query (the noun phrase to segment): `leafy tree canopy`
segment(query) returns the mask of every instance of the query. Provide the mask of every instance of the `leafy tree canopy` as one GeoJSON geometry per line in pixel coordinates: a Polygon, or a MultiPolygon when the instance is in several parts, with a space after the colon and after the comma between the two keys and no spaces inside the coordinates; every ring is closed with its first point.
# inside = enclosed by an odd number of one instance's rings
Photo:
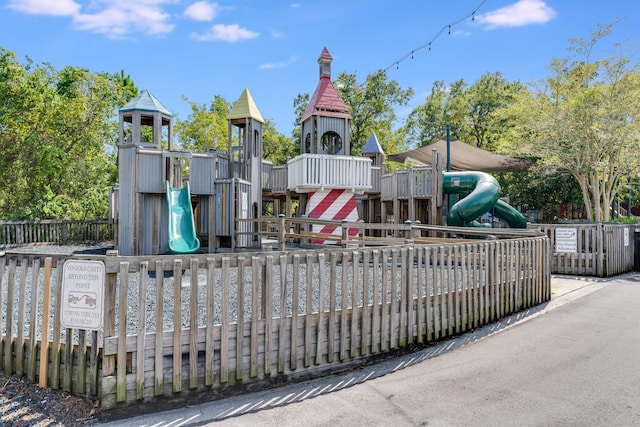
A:
{"type": "Polygon", "coordinates": [[[624,45],[616,45],[616,54],[597,58],[595,49],[611,32],[612,24],[599,26],[588,39],[571,39],[570,57],[551,60],[551,76],[534,87],[532,95],[522,97],[518,106],[520,117],[517,128],[520,144],[515,148],[524,154],[539,156],[544,163],[571,174],[580,187],[588,220],[608,221],[610,217],[610,206],[624,178],[637,175],[640,158],[640,69],[631,62],[631,55],[624,45]]]}
{"type": "Polygon", "coordinates": [[[116,181],[116,167],[108,158],[109,149],[117,141],[118,125],[114,118],[118,107],[125,104],[130,91],[125,90],[118,76],[105,73],[93,73],[83,68],[69,67],[58,70],[48,64],[34,64],[29,58],[24,64],[19,62],[14,53],[0,47],[0,152],[4,153],[0,160],[0,217],[10,219],[92,219],[105,218],[107,214],[109,189],[116,181]]]}

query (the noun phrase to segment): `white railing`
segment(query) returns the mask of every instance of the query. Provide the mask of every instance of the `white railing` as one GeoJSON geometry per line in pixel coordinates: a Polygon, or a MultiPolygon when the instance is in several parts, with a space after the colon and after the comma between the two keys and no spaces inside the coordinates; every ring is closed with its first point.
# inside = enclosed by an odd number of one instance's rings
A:
{"type": "Polygon", "coordinates": [[[311,154],[303,154],[288,161],[288,189],[303,193],[320,190],[331,189],[350,189],[358,193],[366,191],[371,189],[371,159],[359,157],[311,154]]]}

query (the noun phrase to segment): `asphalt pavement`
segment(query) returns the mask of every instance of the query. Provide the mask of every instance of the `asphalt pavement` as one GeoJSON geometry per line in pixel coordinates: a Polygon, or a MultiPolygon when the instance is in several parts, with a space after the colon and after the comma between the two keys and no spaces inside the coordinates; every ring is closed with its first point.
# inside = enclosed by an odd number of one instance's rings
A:
{"type": "Polygon", "coordinates": [[[111,422],[108,426],[143,426],[166,427],[215,425],[228,426],[389,426],[639,426],[640,420],[640,274],[633,273],[606,279],[552,276],[552,300],[472,332],[413,353],[376,364],[348,374],[327,377],[274,389],[111,422]]]}

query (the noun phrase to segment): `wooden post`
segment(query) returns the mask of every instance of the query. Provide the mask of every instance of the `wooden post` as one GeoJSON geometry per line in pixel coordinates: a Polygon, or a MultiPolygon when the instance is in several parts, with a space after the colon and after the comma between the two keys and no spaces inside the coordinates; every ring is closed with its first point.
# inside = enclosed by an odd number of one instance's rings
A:
{"type": "Polygon", "coordinates": [[[346,226],[347,222],[347,221],[344,220],[343,219],[341,229],[342,227],[342,239],[341,244],[342,242],[342,247],[347,248],[348,246],[348,227],[346,226]]]}
{"type": "Polygon", "coordinates": [[[412,244],[413,242],[412,229],[411,227],[412,223],[410,220],[406,220],[404,224],[408,227],[405,231],[404,235],[405,239],[405,244],[412,244]]]}
{"type": "Polygon", "coordinates": [[[278,250],[280,251],[284,251],[286,247],[285,236],[286,236],[285,223],[285,215],[281,213],[278,217],[278,250]]]}
{"type": "Polygon", "coordinates": [[[51,295],[52,262],[52,257],[47,257],[45,260],[43,299],[42,326],[40,355],[39,382],[39,386],[42,388],[47,388],[49,352],[49,319],[51,295]]]}

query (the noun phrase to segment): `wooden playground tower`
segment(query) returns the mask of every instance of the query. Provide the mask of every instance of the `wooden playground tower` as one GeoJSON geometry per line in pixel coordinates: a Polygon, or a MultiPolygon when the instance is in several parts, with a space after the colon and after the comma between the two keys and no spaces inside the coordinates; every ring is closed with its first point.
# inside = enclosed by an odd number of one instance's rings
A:
{"type": "Polygon", "coordinates": [[[114,214],[117,226],[117,249],[121,255],[151,255],[171,252],[172,230],[179,238],[194,231],[200,243],[189,248],[188,252],[202,251],[212,253],[222,246],[233,250],[237,247],[260,248],[259,222],[238,222],[237,218],[260,220],[262,200],[261,186],[262,142],[262,125],[264,121],[249,92],[246,88],[234,105],[228,116],[229,134],[229,155],[212,151],[204,153],[174,151],[172,113],[148,91],[144,91],[119,110],[119,150],[118,154],[119,184],[115,193],[114,214]],[[184,206],[170,206],[168,195],[173,189],[186,193],[184,206]],[[180,222],[171,228],[174,210],[178,210],[180,222]]]}
{"type": "MultiPolygon", "coordinates": [[[[385,173],[384,154],[375,134],[371,134],[360,156],[350,156],[350,113],[331,80],[331,56],[325,47],[319,58],[319,81],[301,120],[300,155],[279,166],[262,159],[262,116],[248,90],[243,91],[228,115],[228,154],[219,152],[193,153],[173,150],[173,114],[146,90],[119,110],[120,133],[119,152],[119,184],[112,216],[117,219],[117,249],[121,255],[152,255],[172,252],[183,253],[262,248],[262,201],[273,203],[273,216],[298,217],[316,221],[310,231],[322,235],[339,235],[342,222],[402,224],[408,221],[441,226],[446,222],[444,188],[455,194],[457,185],[476,186],[474,180],[480,172],[470,172],[469,177],[446,172],[443,154],[433,151],[432,164],[385,173]]],[[[467,223],[477,218],[455,219],[467,223]]],[[[316,239],[313,243],[332,243],[316,239]]],[[[491,203],[495,203],[498,197],[496,192],[491,203]]]]}

